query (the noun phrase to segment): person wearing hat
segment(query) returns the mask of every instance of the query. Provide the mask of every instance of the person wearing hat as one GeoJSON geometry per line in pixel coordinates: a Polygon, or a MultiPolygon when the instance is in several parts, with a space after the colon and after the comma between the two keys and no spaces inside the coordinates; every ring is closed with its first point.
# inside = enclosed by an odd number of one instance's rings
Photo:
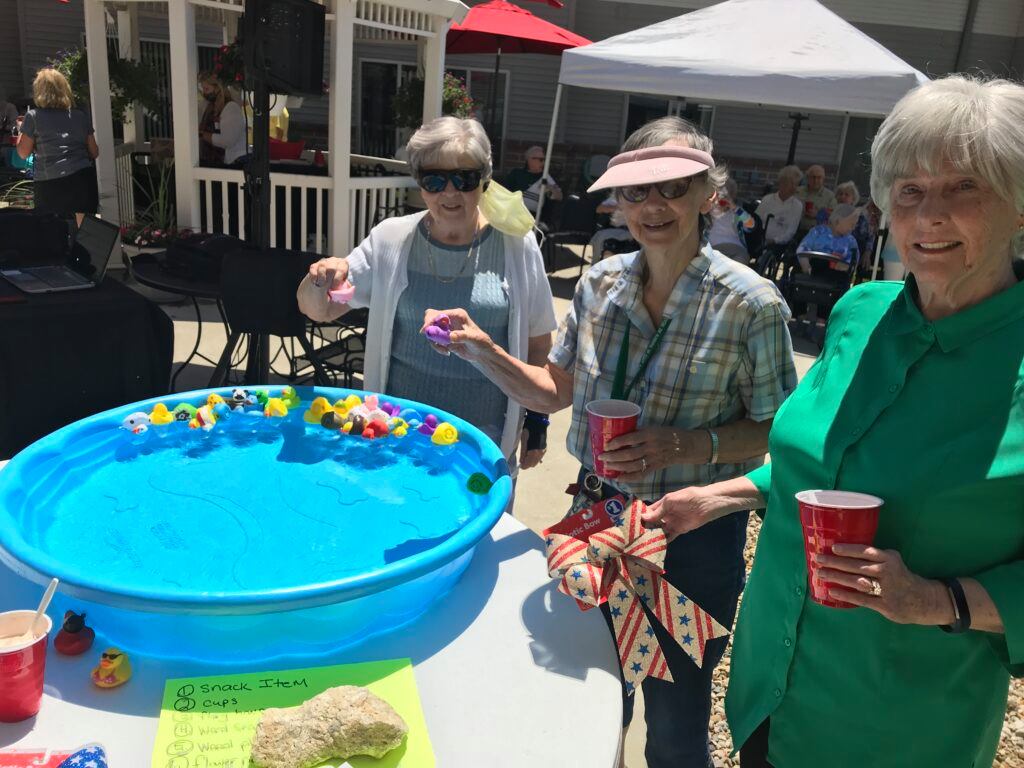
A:
{"type": "MultiPolygon", "coordinates": [[[[668,116],[637,129],[589,191],[615,189],[629,231],[642,248],[599,261],[583,275],[546,364],[538,367],[516,359],[500,348],[462,308],[442,309],[452,319],[451,352],[472,363],[516,402],[545,413],[572,406],[572,420],[566,447],[580,462],[580,484],[606,497],[620,493],[651,503],[678,489],[738,477],[763,463],[771,421],[796,383],[786,304],[772,283],[711,248],[706,241],[710,214],[727,173],[714,162],[712,141],[691,122],[668,116]],[[627,399],[642,407],[638,430],[612,440],[601,461],[622,474],[594,490],[586,403],[603,398],[627,399]]],[[[647,677],[643,682],[647,731],[646,757],[649,768],[706,768],[711,765],[708,736],[712,674],[726,647],[726,637],[707,641],[702,667],[698,667],[656,619],[651,621],[674,682],[647,677]]],[[[669,527],[664,578],[726,627],[732,624],[745,573],[743,557],[747,520],[744,514],[684,535],[669,527]]],[[[631,719],[633,698],[623,684],[624,725],[631,719]]],[[[648,526],[661,526],[661,520],[645,512],[648,526]]],[[[437,314],[428,309],[425,324],[437,314]]]]}
{"type": "Polygon", "coordinates": [[[536,213],[542,190],[548,199],[556,201],[562,200],[563,195],[559,186],[551,176],[544,177],[545,150],[539,146],[532,146],[525,152],[525,167],[513,169],[506,178],[505,185],[510,191],[521,191],[523,195],[523,201],[530,213],[536,213]]]}

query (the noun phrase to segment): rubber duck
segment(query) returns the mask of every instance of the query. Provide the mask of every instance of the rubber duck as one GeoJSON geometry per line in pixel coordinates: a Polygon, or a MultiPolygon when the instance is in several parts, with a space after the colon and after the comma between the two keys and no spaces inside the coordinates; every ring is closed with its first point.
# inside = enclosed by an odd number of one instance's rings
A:
{"type": "Polygon", "coordinates": [[[444,446],[452,445],[458,441],[458,429],[448,422],[442,422],[436,427],[431,436],[431,440],[435,445],[444,446]]]}
{"type": "Polygon", "coordinates": [[[172,415],[175,421],[189,422],[196,416],[197,408],[189,403],[180,403],[172,410],[172,415]]]}
{"type": "Polygon", "coordinates": [[[129,680],[132,674],[132,669],[127,655],[119,649],[111,647],[102,652],[99,663],[91,672],[91,679],[96,686],[102,688],[114,688],[124,684],[129,680]]]}
{"type": "Polygon", "coordinates": [[[392,435],[399,438],[405,437],[407,435],[409,427],[408,423],[403,419],[396,416],[389,420],[388,424],[391,436],[392,435]]]}
{"type": "Polygon", "coordinates": [[[432,414],[427,415],[418,429],[420,433],[428,436],[432,436],[438,424],[438,419],[432,414]]]}
{"type": "Polygon", "coordinates": [[[268,417],[273,417],[282,418],[288,415],[288,405],[280,398],[272,397],[267,400],[264,410],[264,415],[268,417]]]}
{"type": "Polygon", "coordinates": [[[450,343],[450,318],[445,314],[439,314],[432,320],[431,324],[425,327],[423,332],[429,341],[438,346],[447,347],[450,343]]]}
{"type": "Polygon", "coordinates": [[[303,420],[308,423],[315,424],[320,424],[325,414],[329,412],[333,412],[330,402],[324,397],[317,397],[312,402],[310,406],[303,414],[303,420]]]}
{"type": "Polygon", "coordinates": [[[54,639],[54,647],[56,651],[64,655],[73,656],[82,654],[92,646],[95,636],[95,631],[85,624],[85,613],[79,614],[69,610],[64,615],[63,626],[54,639]]]}
{"type": "Polygon", "coordinates": [[[189,422],[189,428],[194,429],[201,428],[205,431],[212,430],[217,420],[217,416],[213,408],[209,405],[205,405],[198,408],[194,416],[189,422]]]}
{"type": "Polygon", "coordinates": [[[320,421],[321,426],[330,430],[341,430],[344,426],[345,421],[343,416],[339,415],[333,408],[324,413],[320,421]]]}
{"type": "Polygon", "coordinates": [[[266,390],[256,390],[254,394],[256,398],[257,404],[260,409],[265,408],[266,405],[269,399],[269,392],[266,390]]]}
{"type": "Polygon", "coordinates": [[[466,487],[472,493],[480,495],[484,495],[489,492],[493,485],[492,481],[488,477],[480,472],[471,474],[467,480],[466,487]]]}
{"type": "Polygon", "coordinates": [[[342,431],[347,434],[356,435],[362,435],[366,428],[367,423],[364,417],[358,414],[354,414],[350,413],[342,427],[342,431]]]}
{"type": "Polygon", "coordinates": [[[287,386],[282,389],[280,398],[290,410],[301,406],[301,400],[294,387],[287,386]]]}
{"type": "Polygon", "coordinates": [[[370,439],[384,437],[390,432],[386,422],[381,419],[374,419],[367,422],[365,429],[364,427],[363,437],[369,437],[370,439]]]}
{"type": "Polygon", "coordinates": [[[241,388],[235,388],[232,392],[231,396],[228,402],[232,410],[239,411],[244,411],[247,409],[255,407],[258,403],[256,396],[250,393],[247,389],[241,388]]]}
{"type": "Polygon", "coordinates": [[[126,430],[134,434],[141,434],[145,432],[149,429],[150,419],[149,415],[143,412],[135,412],[125,417],[121,424],[121,428],[126,430]]]}
{"type": "Polygon", "coordinates": [[[207,399],[206,404],[213,407],[219,404],[225,403],[224,398],[220,395],[216,393],[211,393],[207,399]]]}
{"type": "Polygon", "coordinates": [[[337,288],[328,291],[329,300],[333,303],[340,304],[348,304],[353,300],[355,293],[355,286],[347,280],[337,288]]]}
{"type": "Polygon", "coordinates": [[[164,403],[157,403],[149,415],[150,422],[154,425],[166,425],[174,422],[174,417],[167,407],[164,403]]]}
{"type": "Polygon", "coordinates": [[[349,394],[342,402],[344,406],[348,411],[362,404],[362,401],[360,397],[354,394],[349,394]]]}

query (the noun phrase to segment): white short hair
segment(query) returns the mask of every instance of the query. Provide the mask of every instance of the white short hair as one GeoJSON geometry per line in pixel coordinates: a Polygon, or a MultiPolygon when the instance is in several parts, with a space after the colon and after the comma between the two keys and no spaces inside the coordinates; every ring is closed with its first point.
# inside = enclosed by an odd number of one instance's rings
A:
{"type": "Polygon", "coordinates": [[[1021,137],[1021,128],[1024,124],[1024,86],[1002,79],[985,80],[961,75],[952,75],[919,86],[903,97],[882,124],[872,143],[871,193],[875,204],[885,212],[889,212],[891,190],[896,179],[911,176],[920,170],[935,175],[947,159],[963,172],[978,176],[990,185],[998,196],[1011,203],[1019,210],[1024,209],[1024,142],[1021,137]]]}
{"type": "Polygon", "coordinates": [[[795,165],[787,165],[780,169],[777,174],[777,182],[781,181],[787,178],[791,180],[796,185],[798,185],[803,175],[803,174],[799,167],[795,165]]]}
{"type": "Polygon", "coordinates": [[[492,177],[493,171],[490,142],[483,127],[477,120],[444,116],[427,122],[416,131],[408,142],[406,148],[408,159],[413,175],[417,176],[421,170],[434,168],[443,163],[457,162],[467,157],[475,168],[479,168],[485,181],[492,177]]]}
{"type": "Polygon", "coordinates": [[[834,193],[837,197],[842,192],[847,191],[853,194],[854,203],[858,202],[860,198],[859,190],[854,182],[852,181],[847,181],[840,184],[835,188],[834,193]]]}

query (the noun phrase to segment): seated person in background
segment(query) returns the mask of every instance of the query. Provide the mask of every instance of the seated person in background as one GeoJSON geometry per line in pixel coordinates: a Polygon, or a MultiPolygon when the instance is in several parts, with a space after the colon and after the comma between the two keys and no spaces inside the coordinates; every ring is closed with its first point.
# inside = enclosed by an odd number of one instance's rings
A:
{"type": "Polygon", "coordinates": [[[754,218],[737,204],[738,190],[736,183],[732,178],[728,178],[719,193],[716,208],[712,210],[712,222],[709,232],[709,241],[712,247],[730,258],[744,265],[749,264],[750,258],[745,239],[745,233],[753,229],[755,225],[754,218]]]}
{"type": "Polygon", "coordinates": [[[780,169],[777,176],[777,192],[766,195],[761,202],[756,211],[765,227],[765,243],[771,245],[783,245],[789,242],[796,233],[803,209],[802,202],[796,195],[797,185],[801,176],[801,170],[793,164],[780,169]]]}
{"type": "Polygon", "coordinates": [[[822,223],[812,228],[802,240],[797,248],[798,259],[804,272],[808,273],[812,271],[808,252],[827,254],[837,257],[842,260],[828,262],[829,269],[846,272],[855,267],[859,260],[860,252],[857,242],[851,233],[860,215],[860,211],[851,205],[844,204],[836,207],[826,220],[824,211],[819,212],[819,219],[822,223]]]}
{"type": "Polygon", "coordinates": [[[625,225],[625,218],[618,205],[618,199],[615,194],[611,194],[599,204],[596,210],[597,214],[609,214],[611,227],[599,230],[590,241],[592,262],[596,262],[605,256],[605,244],[610,240],[631,240],[632,236],[625,225]]]}
{"type": "Polygon", "coordinates": [[[211,165],[232,165],[243,158],[247,153],[245,121],[242,109],[216,75],[207,71],[199,76],[199,87],[207,106],[201,117],[199,128],[201,163],[211,165]]]}
{"type": "MultiPolygon", "coordinates": [[[[851,234],[857,241],[861,254],[870,254],[873,250],[875,234],[872,228],[866,206],[858,208],[859,216],[851,234]]],[[[860,194],[856,184],[852,181],[847,181],[837,186],[835,192],[836,205],[845,205],[858,206],[860,194]]]]}
{"type": "Polygon", "coordinates": [[[805,175],[806,186],[801,188],[798,193],[803,206],[803,213],[800,225],[800,232],[807,232],[816,225],[818,213],[823,209],[831,211],[836,205],[836,198],[832,191],[824,187],[825,173],[823,166],[815,164],[808,168],[805,175]]]}
{"type": "MultiPolygon", "coordinates": [[[[522,192],[525,205],[531,213],[536,213],[541,193],[543,171],[545,159],[545,150],[539,146],[532,146],[525,153],[525,167],[513,169],[507,176],[504,183],[509,190],[522,192]]],[[[546,197],[551,200],[559,201],[563,198],[562,190],[550,175],[543,179],[546,197]]]]}

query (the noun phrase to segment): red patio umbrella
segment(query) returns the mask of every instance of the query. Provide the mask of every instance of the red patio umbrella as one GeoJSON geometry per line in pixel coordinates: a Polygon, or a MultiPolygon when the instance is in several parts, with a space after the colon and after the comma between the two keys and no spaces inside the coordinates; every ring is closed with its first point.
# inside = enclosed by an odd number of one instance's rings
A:
{"type": "MultiPolygon", "coordinates": [[[[567,49],[590,44],[590,40],[538,17],[526,10],[506,0],[493,0],[471,8],[461,24],[453,24],[446,38],[446,54],[497,53],[490,103],[492,123],[496,114],[495,96],[502,53],[532,53],[557,55],[567,49]]],[[[545,0],[552,6],[560,7],[560,0],[545,0]]],[[[493,136],[494,130],[493,123],[490,130],[493,136]]]]}

